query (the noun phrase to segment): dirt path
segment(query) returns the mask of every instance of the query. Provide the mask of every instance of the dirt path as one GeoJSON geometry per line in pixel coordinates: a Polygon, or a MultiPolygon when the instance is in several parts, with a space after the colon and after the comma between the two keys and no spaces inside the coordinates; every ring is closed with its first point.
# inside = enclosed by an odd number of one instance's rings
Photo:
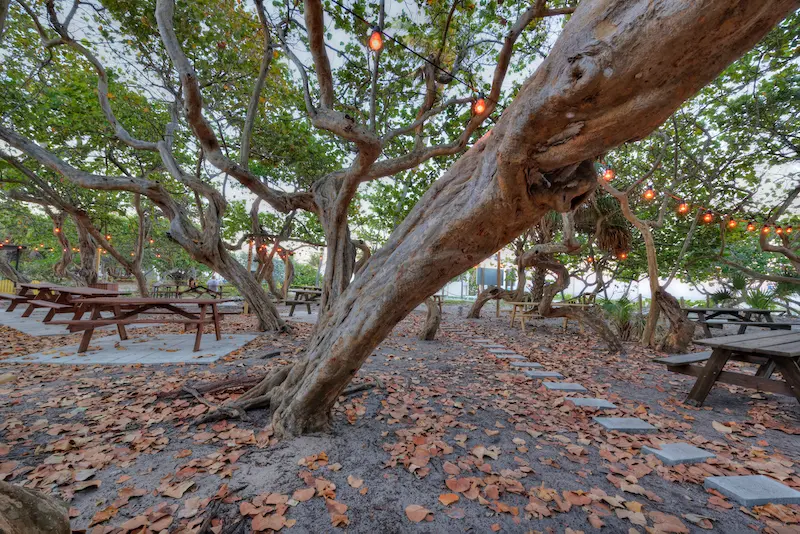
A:
{"type": "MultiPolygon", "coordinates": [[[[498,319],[464,320],[450,307],[443,323],[448,329],[485,336],[587,387],[591,395],[610,399],[619,409],[608,415],[638,417],[659,427],[659,433],[636,436],[608,434],[592,421],[593,412],[566,404],[562,394],[548,391],[456,332],[440,332],[437,342],[417,341],[416,329],[424,315],[415,313],[400,325],[361,369],[355,383],[379,381],[384,385],[340,400],[332,433],[277,443],[271,437],[267,412],[257,412],[247,421],[227,421],[200,427],[189,426],[193,418],[209,409],[193,398],[159,399],[158,392],[229,376],[256,375],[292,360],[301,350],[311,325],[300,325],[291,336],[264,336],[220,365],[81,367],[0,364],[0,373],[12,373],[16,378],[0,386],[3,420],[0,429],[0,473],[9,481],[48,491],[71,502],[74,528],[94,533],[141,532],[196,532],[212,510],[216,534],[246,517],[239,532],[255,531],[281,528],[293,532],[326,532],[338,526],[349,532],[599,532],[645,531],[690,532],[712,524],[716,532],[797,532],[800,506],[769,506],[746,509],[702,489],[704,476],[723,474],[765,474],[800,489],[796,465],[800,457],[800,409],[792,399],[723,386],[714,388],[703,410],[681,405],[691,382],[649,362],[654,354],[631,345],[627,357],[610,356],[575,328],[563,335],[559,323],[547,320],[526,337],[498,319]],[[705,464],[669,467],[641,454],[640,447],[662,441],[689,441],[718,455],[705,464]],[[286,352],[266,361],[258,357],[277,348],[286,352]]],[[[227,399],[227,393],[205,397],[215,405],[227,399]]],[[[244,322],[231,328],[246,331],[244,322]]]]}

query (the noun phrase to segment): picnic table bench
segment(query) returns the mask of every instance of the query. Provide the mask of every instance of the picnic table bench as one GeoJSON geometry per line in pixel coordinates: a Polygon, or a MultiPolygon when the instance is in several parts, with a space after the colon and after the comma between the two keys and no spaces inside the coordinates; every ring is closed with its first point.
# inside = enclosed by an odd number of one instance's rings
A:
{"type": "MultiPolygon", "coordinates": [[[[511,314],[510,326],[513,326],[515,319],[519,318],[521,330],[525,333],[525,322],[529,319],[536,317],[542,317],[538,311],[539,302],[510,302],[513,307],[511,314]]],[[[565,301],[551,302],[551,308],[557,309],[563,307],[590,308],[595,304],[565,301]]],[[[570,318],[567,317],[563,317],[563,328],[566,332],[570,318]]],[[[581,332],[583,332],[583,325],[581,321],[578,321],[581,332]]]]}
{"type": "Polygon", "coordinates": [[[721,337],[694,341],[696,344],[711,347],[712,351],[654,359],[655,362],[666,364],[670,371],[698,377],[685,402],[690,405],[699,406],[703,404],[714,383],[721,382],[795,397],[800,403],[800,332],[791,332],[770,331],[721,337]],[[722,370],[729,360],[759,364],[758,370],[755,375],[722,370]],[[776,370],[781,373],[783,380],[772,379],[772,375],[776,370]]]}
{"type": "Polygon", "coordinates": [[[712,337],[710,328],[722,328],[726,325],[739,325],[738,334],[745,334],[748,327],[758,327],[774,329],[782,329],[786,327],[773,325],[787,323],[774,323],[773,314],[777,311],[766,309],[736,308],[685,307],[681,308],[690,320],[702,326],[705,336],[709,338],[712,337]],[[696,318],[691,318],[692,314],[696,318]]]}
{"type": "MultiPolygon", "coordinates": [[[[120,291],[85,287],[75,287],[37,284],[38,293],[35,298],[29,298],[26,303],[29,307],[23,312],[22,317],[30,317],[35,308],[46,308],[49,309],[42,322],[49,323],[57,313],[75,313],[78,307],[75,302],[75,298],[87,298],[119,296],[120,291]]],[[[29,287],[34,284],[25,284],[29,287]]]]}
{"type": "Polygon", "coordinates": [[[204,327],[207,324],[213,324],[217,341],[221,339],[220,323],[222,315],[219,311],[218,305],[234,299],[196,299],[162,298],[97,297],[79,299],[75,301],[79,306],[72,320],[53,321],[49,324],[58,324],[67,326],[70,332],[84,331],[78,352],[82,353],[87,350],[96,327],[111,325],[116,325],[121,340],[127,340],[125,325],[136,324],[183,324],[186,331],[191,324],[197,327],[193,352],[199,351],[204,327]],[[112,317],[103,317],[102,312],[112,312],[112,317]],[[156,316],[143,319],[138,317],[143,314],[156,316]],[[186,308],[197,307],[199,312],[193,312],[186,308]],[[87,313],[91,316],[87,319],[81,318],[87,313]],[[212,315],[206,315],[209,307],[212,315]]]}

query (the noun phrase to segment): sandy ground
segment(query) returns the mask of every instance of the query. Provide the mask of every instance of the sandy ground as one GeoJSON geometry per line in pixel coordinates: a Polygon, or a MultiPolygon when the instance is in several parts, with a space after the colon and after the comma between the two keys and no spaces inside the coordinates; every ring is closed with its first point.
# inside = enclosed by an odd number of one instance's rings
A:
{"type": "MultiPolygon", "coordinates": [[[[14,380],[1,385],[0,474],[5,480],[46,491],[70,503],[74,529],[93,533],[146,532],[147,524],[157,532],[196,532],[211,507],[208,499],[222,494],[224,503],[214,506],[213,532],[220,533],[253,510],[263,518],[281,517],[271,526],[298,533],[342,530],[355,533],[430,532],[646,532],[700,532],[697,522],[721,532],[800,532],[800,505],[745,508],[702,489],[705,475],[765,474],[799,489],[800,405],[792,399],[728,386],[716,386],[701,410],[681,404],[693,381],[649,361],[658,354],[629,343],[627,356],[608,355],[601,345],[572,326],[565,335],[558,321],[538,321],[526,336],[489,312],[480,320],[463,320],[464,308],[447,306],[443,325],[458,332],[440,331],[435,342],[418,341],[415,335],[424,314],[417,312],[401,323],[358,373],[355,384],[379,380],[381,386],[339,400],[331,433],[278,442],[272,438],[267,411],[252,412],[248,419],[192,427],[191,420],[209,409],[193,398],[162,399],[159,392],[227,377],[261,374],[297,358],[312,325],[297,323],[293,335],[265,335],[217,365],[100,366],[84,367],[0,363],[0,373],[12,373],[14,380]],[[590,389],[589,395],[611,399],[620,409],[603,415],[639,417],[661,428],[657,434],[631,436],[606,433],[590,417],[598,413],[565,405],[562,394],[547,391],[468,341],[462,332],[486,336],[590,389]],[[694,466],[663,467],[657,459],[641,455],[642,445],[687,440],[717,454],[717,459],[694,466]],[[418,505],[432,512],[417,524],[406,515],[408,505],[418,505]],[[439,499],[453,493],[459,500],[446,506],[439,499]],[[281,356],[265,360],[259,357],[280,348],[281,356]],[[316,487],[307,501],[301,489],[316,487]]],[[[238,333],[253,327],[244,320],[232,319],[227,328],[238,333]]],[[[207,402],[219,405],[229,393],[206,395],[207,402]]],[[[0,329],[0,336],[24,347],[17,335],[0,329]]],[[[237,532],[252,532],[248,517],[237,532]]]]}

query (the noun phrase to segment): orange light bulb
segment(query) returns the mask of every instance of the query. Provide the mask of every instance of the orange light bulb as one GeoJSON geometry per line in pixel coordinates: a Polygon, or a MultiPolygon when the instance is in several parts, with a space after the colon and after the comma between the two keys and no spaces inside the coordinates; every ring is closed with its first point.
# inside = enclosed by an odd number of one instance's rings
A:
{"type": "Polygon", "coordinates": [[[756,227],[754,223],[751,221],[750,223],[749,221],[746,228],[748,232],[750,232],[755,231],[756,227]]]}
{"type": "Polygon", "coordinates": [[[770,232],[770,227],[766,225],[765,224],[762,228],[762,233],[765,234],[769,234],[770,232]]]}
{"type": "Polygon", "coordinates": [[[483,96],[480,94],[473,104],[473,110],[474,114],[479,115],[483,114],[487,108],[486,102],[483,96]]]}
{"type": "Polygon", "coordinates": [[[380,51],[383,47],[383,39],[380,31],[373,29],[368,42],[368,45],[370,49],[376,52],[380,51]]]}
{"type": "Polygon", "coordinates": [[[603,179],[607,182],[611,182],[615,177],[615,172],[611,169],[609,168],[604,171],[603,175],[603,179]]]}
{"type": "Polygon", "coordinates": [[[688,213],[689,209],[689,208],[688,204],[684,203],[680,203],[677,208],[677,212],[680,214],[684,214],[688,213]]]}
{"type": "Polygon", "coordinates": [[[776,229],[776,234],[781,235],[784,233],[783,228],[781,226],[777,226],[776,229]]]}
{"type": "Polygon", "coordinates": [[[792,233],[793,229],[791,225],[785,228],[785,233],[789,234],[792,233]]]}
{"type": "Polygon", "coordinates": [[[730,219],[727,224],[727,225],[729,229],[733,229],[736,228],[737,224],[738,224],[736,220],[734,219],[730,219]]]}
{"type": "Polygon", "coordinates": [[[643,196],[645,200],[650,201],[654,199],[656,195],[655,192],[652,187],[649,187],[644,191],[643,196]]]}
{"type": "Polygon", "coordinates": [[[624,252],[620,252],[617,254],[617,258],[620,260],[626,260],[628,257],[628,253],[623,251],[624,252]]]}
{"type": "Polygon", "coordinates": [[[705,223],[709,223],[713,221],[713,214],[710,212],[706,212],[703,216],[703,220],[705,223]]]}

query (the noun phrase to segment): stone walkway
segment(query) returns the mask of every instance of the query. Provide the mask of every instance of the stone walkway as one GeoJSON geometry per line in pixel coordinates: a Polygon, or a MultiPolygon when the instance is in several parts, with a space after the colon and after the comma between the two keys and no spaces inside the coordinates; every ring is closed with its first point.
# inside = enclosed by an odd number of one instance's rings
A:
{"type": "Polygon", "coordinates": [[[213,334],[205,334],[202,339],[201,348],[198,352],[193,352],[195,334],[161,334],[138,337],[133,333],[128,340],[122,341],[115,335],[102,337],[92,341],[88,351],[82,354],[77,354],[78,344],[62,347],[3,361],[7,363],[100,364],[116,365],[181,363],[206,364],[213,362],[257,338],[256,334],[223,335],[221,340],[217,341],[213,334]]]}
{"type": "MultiPolygon", "coordinates": [[[[800,492],[793,489],[769,477],[759,476],[727,476],[707,477],[703,486],[719,491],[744,506],[750,506],[768,504],[800,504],[800,492]]],[[[510,362],[512,371],[521,372],[530,379],[541,380],[544,387],[552,391],[561,391],[566,395],[577,392],[587,392],[586,388],[575,382],[552,382],[546,380],[566,378],[556,370],[544,370],[543,366],[537,362],[527,362],[525,357],[510,350],[496,340],[479,337],[474,333],[452,325],[443,324],[440,328],[445,331],[464,338],[467,343],[484,350],[498,361],[510,362]]],[[[643,453],[652,454],[666,465],[688,464],[702,462],[716,456],[712,453],[684,442],[663,443],[660,448],[644,447],[643,453]]],[[[593,417],[594,421],[607,431],[631,434],[638,434],[659,432],[659,428],[645,421],[635,417],[593,417]]],[[[586,397],[573,397],[565,396],[565,400],[589,409],[615,411],[617,406],[605,399],[586,397]]]]}

